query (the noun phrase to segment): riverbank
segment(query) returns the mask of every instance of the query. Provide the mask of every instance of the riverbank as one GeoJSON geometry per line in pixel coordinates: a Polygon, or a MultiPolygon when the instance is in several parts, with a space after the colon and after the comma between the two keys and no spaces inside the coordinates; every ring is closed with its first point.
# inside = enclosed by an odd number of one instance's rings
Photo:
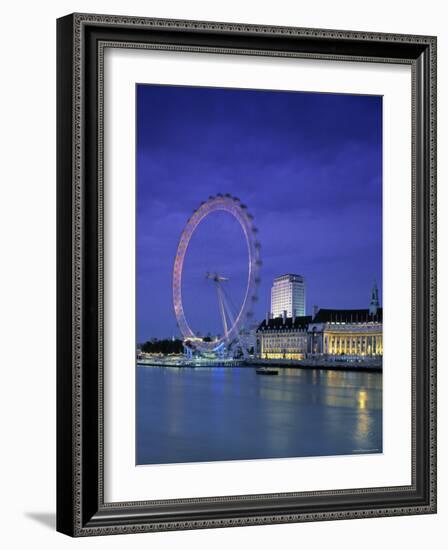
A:
{"type": "Polygon", "coordinates": [[[187,360],[175,362],[169,361],[145,360],[137,360],[137,365],[145,367],[184,368],[210,368],[215,367],[224,368],[222,367],[231,368],[249,366],[253,366],[244,361],[234,361],[230,360],[226,361],[189,361],[187,360]]]}
{"type": "Polygon", "coordinates": [[[322,358],[315,358],[311,359],[295,360],[278,359],[280,360],[263,359],[249,360],[248,364],[253,366],[257,365],[281,368],[319,369],[334,370],[372,371],[378,372],[382,372],[382,360],[374,359],[376,360],[357,360],[359,361],[338,360],[322,358]]]}
{"type": "Polygon", "coordinates": [[[138,360],[136,365],[144,367],[197,368],[232,368],[268,366],[277,368],[312,369],[381,372],[382,370],[382,361],[377,359],[373,360],[350,361],[334,360],[324,358],[314,359],[292,360],[281,359],[277,360],[265,359],[231,360],[220,360],[216,361],[206,360],[174,360],[152,359],[138,360]]]}

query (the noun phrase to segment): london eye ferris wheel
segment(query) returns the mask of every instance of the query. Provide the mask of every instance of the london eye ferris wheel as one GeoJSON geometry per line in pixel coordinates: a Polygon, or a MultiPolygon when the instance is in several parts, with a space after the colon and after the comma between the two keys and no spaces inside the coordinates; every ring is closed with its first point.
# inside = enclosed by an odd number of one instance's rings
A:
{"type": "Polygon", "coordinates": [[[212,352],[224,347],[228,349],[237,341],[241,343],[253,316],[253,306],[257,299],[257,288],[259,281],[259,272],[261,264],[260,253],[260,244],[257,238],[258,231],[254,224],[254,218],[248,211],[247,206],[241,203],[239,199],[228,194],[224,195],[218,194],[201,203],[189,219],[180,237],[174,262],[172,286],[174,311],[179,329],[184,339],[193,348],[199,352],[212,352]],[[232,310],[223,285],[227,279],[224,274],[212,273],[206,273],[206,277],[215,285],[218,299],[218,306],[223,328],[223,334],[207,341],[193,331],[188,323],[184,310],[182,298],[182,279],[184,263],[192,235],[200,223],[208,216],[219,211],[229,212],[239,223],[243,232],[247,247],[248,273],[244,296],[241,305],[237,311],[232,310]]]}

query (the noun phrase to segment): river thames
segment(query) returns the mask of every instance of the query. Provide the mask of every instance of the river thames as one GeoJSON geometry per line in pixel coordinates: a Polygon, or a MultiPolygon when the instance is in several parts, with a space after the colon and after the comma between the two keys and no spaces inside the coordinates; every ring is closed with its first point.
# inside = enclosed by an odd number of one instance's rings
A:
{"type": "Polygon", "coordinates": [[[339,455],[382,452],[382,374],[378,372],[365,372],[280,368],[277,376],[257,375],[253,367],[176,368],[138,366],[137,371],[136,464],[184,463],[190,462],[339,455]]]}

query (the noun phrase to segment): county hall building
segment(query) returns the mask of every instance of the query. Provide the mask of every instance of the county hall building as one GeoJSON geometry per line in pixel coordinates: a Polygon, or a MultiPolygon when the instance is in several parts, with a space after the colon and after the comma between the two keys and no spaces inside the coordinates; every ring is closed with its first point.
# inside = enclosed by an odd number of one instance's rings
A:
{"type": "Polygon", "coordinates": [[[315,308],[313,316],[288,316],[286,311],[279,317],[273,317],[269,313],[257,329],[257,356],[262,359],[290,359],[299,360],[308,357],[320,357],[324,356],[328,358],[344,356],[350,358],[382,357],[383,351],[382,320],[382,310],[379,306],[378,290],[376,283],[372,289],[369,309],[321,309],[315,308]]]}

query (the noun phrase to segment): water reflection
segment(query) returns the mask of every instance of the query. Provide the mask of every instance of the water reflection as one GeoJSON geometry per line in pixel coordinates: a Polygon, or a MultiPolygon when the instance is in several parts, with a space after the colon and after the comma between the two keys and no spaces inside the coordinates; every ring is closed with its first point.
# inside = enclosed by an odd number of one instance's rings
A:
{"type": "Polygon", "coordinates": [[[253,368],[175,369],[143,367],[137,369],[137,463],[157,463],[328,455],[367,452],[382,452],[382,375],[378,373],[293,369],[281,369],[278,376],[257,376],[253,368]]]}

